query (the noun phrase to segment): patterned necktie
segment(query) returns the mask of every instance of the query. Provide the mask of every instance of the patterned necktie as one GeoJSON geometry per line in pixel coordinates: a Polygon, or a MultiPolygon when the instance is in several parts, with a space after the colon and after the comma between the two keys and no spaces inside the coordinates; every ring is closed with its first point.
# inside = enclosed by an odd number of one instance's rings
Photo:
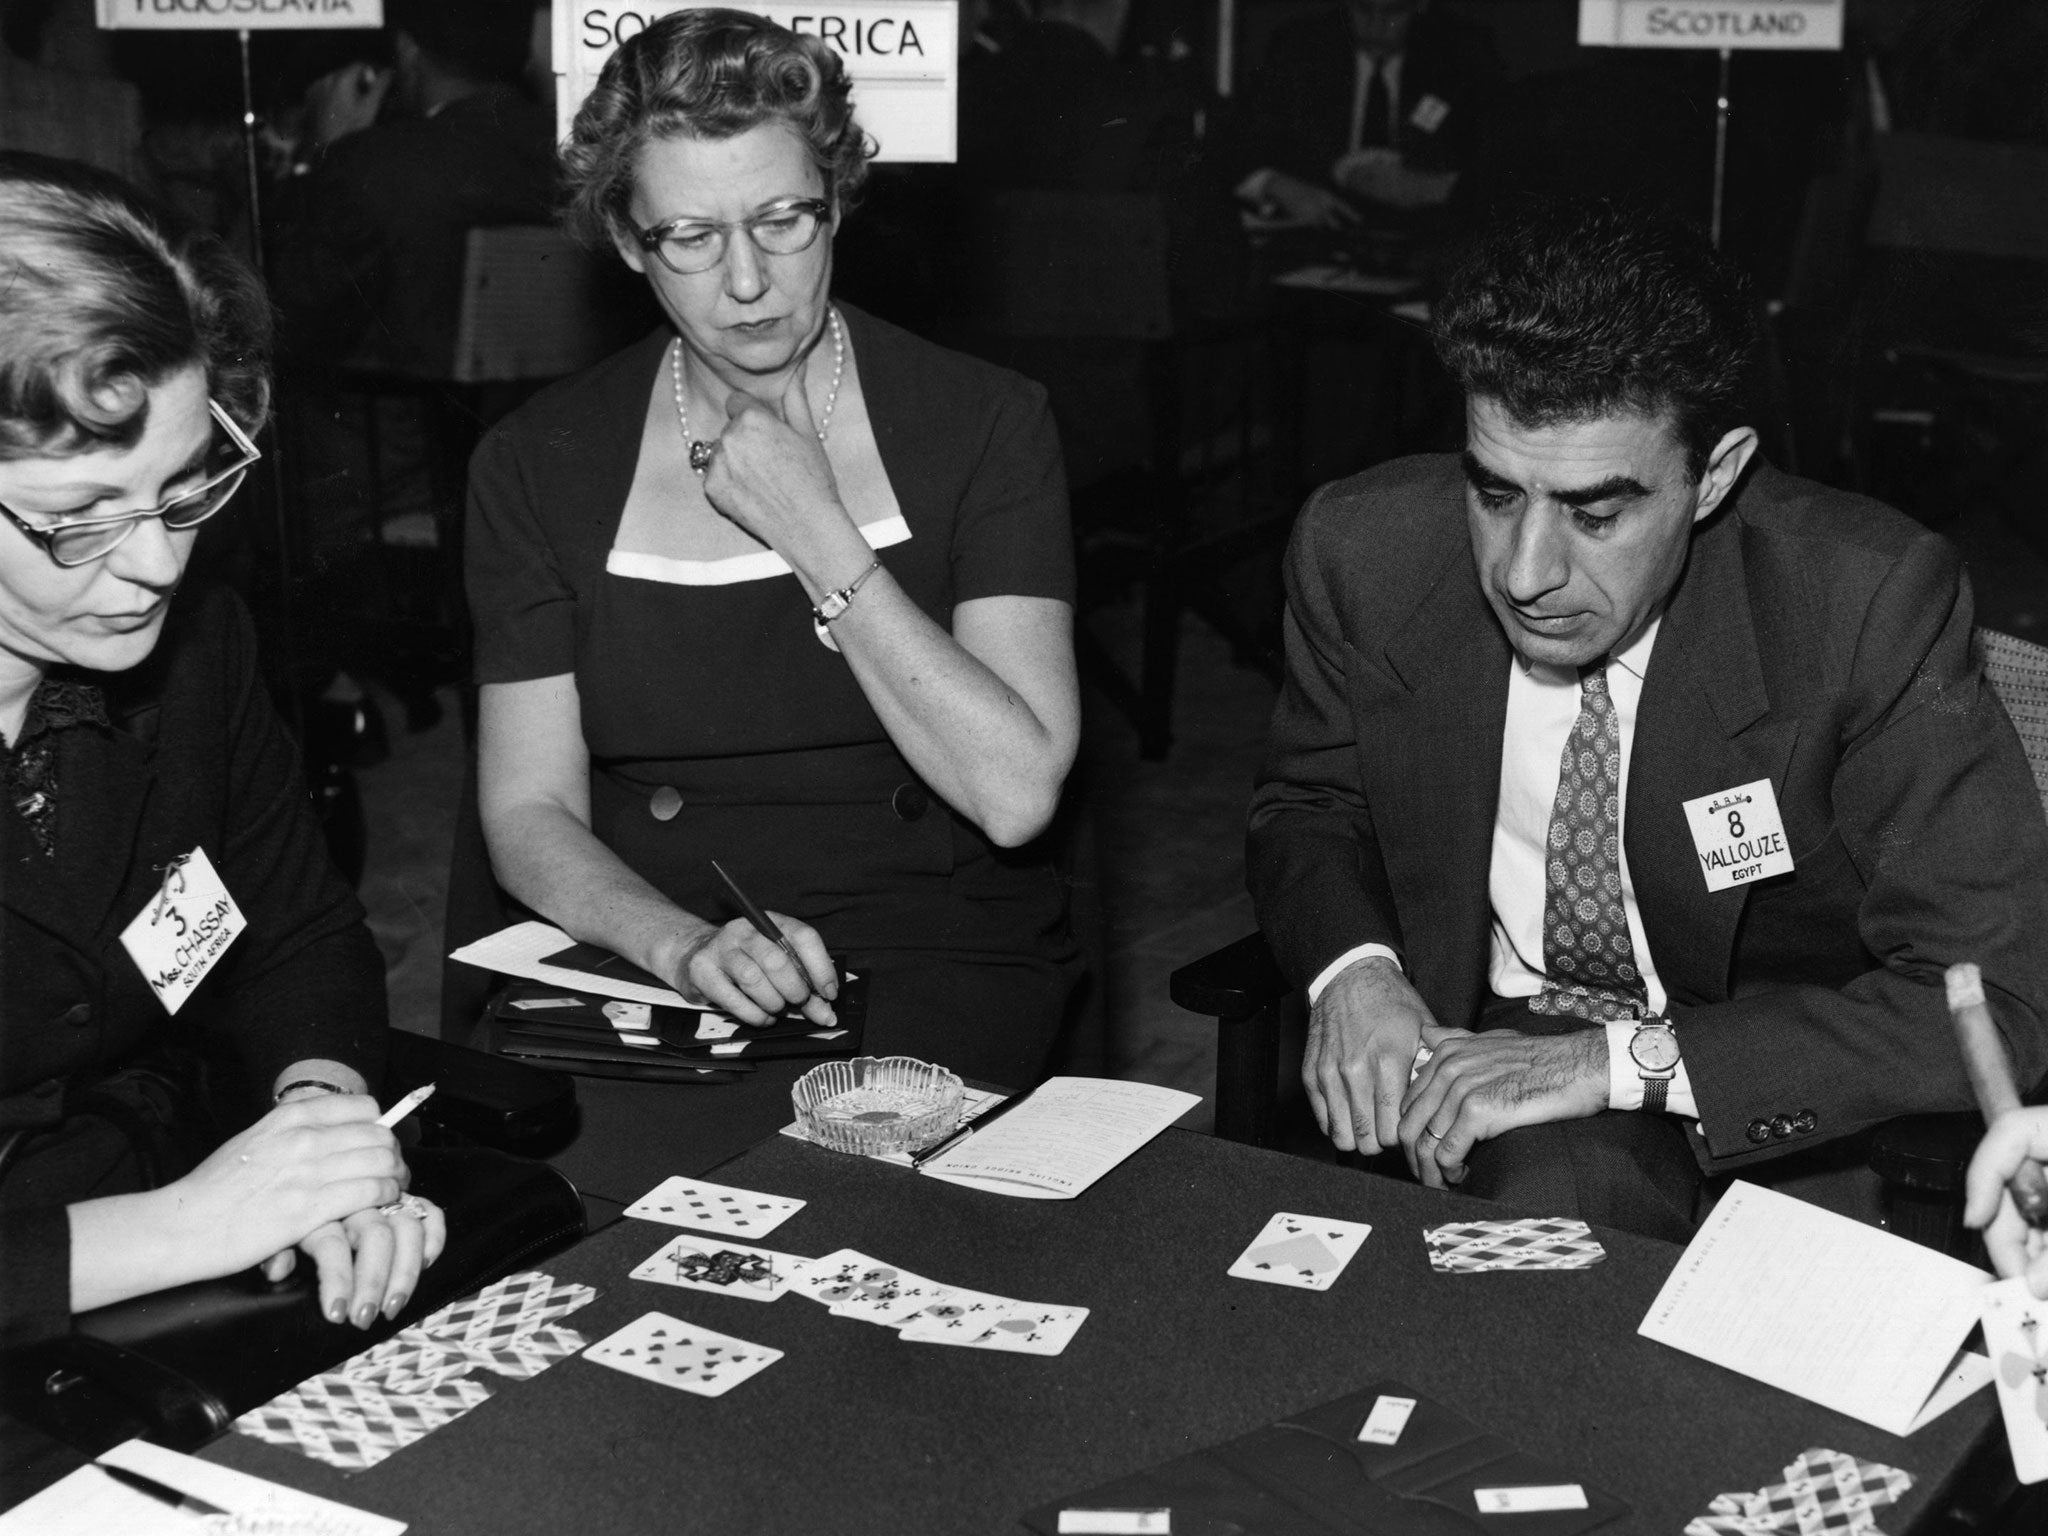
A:
{"type": "Polygon", "coordinates": [[[1544,924],[1544,983],[1528,1005],[1535,1014],[1575,1016],[1600,1023],[1636,1018],[1647,1006],[1647,991],[1636,967],[1622,894],[1619,851],[1620,735],[1604,665],[1581,674],[1581,708],[1562,753],[1558,788],[1547,836],[1546,893],[1544,924]]]}

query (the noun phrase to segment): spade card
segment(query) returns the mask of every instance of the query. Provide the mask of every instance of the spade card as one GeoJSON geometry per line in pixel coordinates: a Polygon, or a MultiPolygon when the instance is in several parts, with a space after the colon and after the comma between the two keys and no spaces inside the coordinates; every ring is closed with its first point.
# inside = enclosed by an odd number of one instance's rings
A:
{"type": "Polygon", "coordinates": [[[1982,1318],[1986,1346],[1996,1374],[1996,1388],[2018,1481],[2026,1485],[2048,1478],[2048,1305],[2032,1297],[2024,1279],[2015,1278],[1987,1286],[1982,1293],[1982,1318]]]}
{"type": "Polygon", "coordinates": [[[916,1342],[945,1342],[968,1348],[1049,1356],[1060,1355],[1089,1315],[1089,1308],[1020,1302],[1010,1314],[995,1321],[979,1337],[937,1340],[925,1335],[918,1336],[916,1342]]]}
{"type": "Polygon", "coordinates": [[[1329,1290],[1371,1231],[1369,1224],[1284,1213],[1276,1214],[1226,1273],[1233,1277],[1320,1291],[1329,1290]]]}
{"type": "Polygon", "coordinates": [[[804,1206],[803,1200],[755,1192],[682,1177],[670,1177],[625,1210],[627,1216],[736,1237],[753,1238],[763,1237],[804,1206]]]}
{"type": "Polygon", "coordinates": [[[632,1278],[717,1294],[736,1295],[762,1301],[776,1301],[788,1288],[796,1271],[810,1262],[793,1255],[685,1233],[671,1241],[630,1273],[632,1278]]]}
{"type": "Polygon", "coordinates": [[[783,1352],[688,1324],[659,1312],[650,1312],[586,1350],[583,1358],[644,1379],[703,1396],[719,1396],[781,1358],[783,1352]]]}
{"type": "Polygon", "coordinates": [[[1583,1269],[1603,1260],[1607,1254],[1584,1221],[1567,1218],[1538,1218],[1517,1220],[1485,1220],[1449,1224],[1424,1231],[1431,1266],[1439,1272],[1473,1272],[1498,1270],[1583,1269]]]}

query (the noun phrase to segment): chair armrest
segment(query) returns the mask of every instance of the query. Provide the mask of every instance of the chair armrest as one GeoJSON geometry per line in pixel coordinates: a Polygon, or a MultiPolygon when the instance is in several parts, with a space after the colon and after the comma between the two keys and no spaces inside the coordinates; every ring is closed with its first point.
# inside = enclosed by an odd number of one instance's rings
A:
{"type": "Polygon", "coordinates": [[[1273,958],[1262,933],[1256,931],[1171,973],[1170,997],[1180,1007],[1230,1022],[1246,1019],[1275,1004],[1292,990],[1273,958]]]}
{"type": "Polygon", "coordinates": [[[550,1144],[565,1144],[576,1128],[576,1096],[573,1076],[431,1037],[393,1029],[387,1047],[387,1090],[395,1096],[432,1081],[437,1091],[418,1111],[423,1120],[456,1132],[477,1143],[503,1150],[531,1150],[550,1144]]]}

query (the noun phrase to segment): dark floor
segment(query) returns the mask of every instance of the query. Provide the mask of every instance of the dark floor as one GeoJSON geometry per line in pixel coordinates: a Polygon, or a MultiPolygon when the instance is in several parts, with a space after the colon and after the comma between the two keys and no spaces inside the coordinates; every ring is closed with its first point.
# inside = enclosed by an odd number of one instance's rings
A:
{"type": "MultiPolygon", "coordinates": [[[[1068,1046],[1065,1069],[1158,1082],[1208,1096],[1214,1087],[1210,1036],[1202,1020],[1178,1010],[1166,996],[1170,970],[1250,930],[1252,917],[1242,878],[1242,815],[1274,693],[1258,673],[1233,665],[1228,647],[1192,617],[1185,624],[1172,753],[1164,762],[1142,762],[1129,723],[1093,690],[1084,697],[1084,746],[1070,790],[1081,802],[1076,851],[1076,912],[1097,948],[1096,991],[1068,1046]]],[[[394,1018],[404,1027],[426,1033],[437,1028],[442,914],[452,810],[461,784],[460,712],[450,706],[434,729],[416,736],[395,732],[390,759],[361,773],[372,850],[362,892],[389,969],[394,1018]]],[[[1977,587],[1979,623],[2048,643],[2048,561],[1985,514],[1967,514],[1942,529],[1964,552],[1977,587]]],[[[1091,621],[1113,650],[1127,656],[1135,647],[1135,605],[1127,604],[1098,612],[1091,621]]],[[[1206,1104],[1184,1123],[1206,1127],[1211,1116],[1206,1104]]],[[[387,700],[387,716],[396,724],[400,712],[387,700]]]]}

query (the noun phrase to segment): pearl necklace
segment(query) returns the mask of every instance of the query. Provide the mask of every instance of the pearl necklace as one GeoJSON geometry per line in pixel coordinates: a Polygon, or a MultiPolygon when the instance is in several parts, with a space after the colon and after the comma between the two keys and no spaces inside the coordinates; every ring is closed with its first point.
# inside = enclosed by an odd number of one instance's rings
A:
{"type": "MultiPolygon", "coordinates": [[[[688,424],[682,365],[682,344],[680,336],[670,350],[670,364],[676,412],[690,467],[701,476],[708,470],[717,444],[691,438],[688,424]]],[[[828,307],[828,321],[834,345],[834,368],[823,417],[815,432],[821,445],[825,442],[832,422],[843,379],[845,350],[842,326],[836,310],[828,307]]]]}

